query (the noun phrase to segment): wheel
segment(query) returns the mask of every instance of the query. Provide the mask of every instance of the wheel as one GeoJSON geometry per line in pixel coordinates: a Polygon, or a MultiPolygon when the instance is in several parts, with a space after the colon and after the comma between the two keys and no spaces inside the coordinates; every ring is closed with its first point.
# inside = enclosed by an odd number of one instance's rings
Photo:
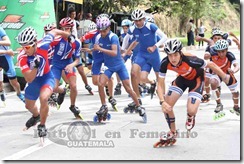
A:
{"type": "Polygon", "coordinates": [[[124,113],[128,113],[128,109],[129,111],[128,107],[126,107],[123,109],[124,113]]]}
{"type": "Polygon", "coordinates": [[[107,120],[109,121],[111,118],[111,114],[109,112],[107,115],[107,120]]]}
{"type": "Polygon", "coordinates": [[[98,122],[98,116],[96,114],[93,118],[94,123],[95,122],[98,122]]]}
{"type": "Polygon", "coordinates": [[[130,113],[133,113],[134,111],[134,109],[130,109],[130,113]]]}
{"type": "Polygon", "coordinates": [[[146,123],[147,123],[147,117],[146,113],[141,117],[143,118],[143,122],[146,123]]]}

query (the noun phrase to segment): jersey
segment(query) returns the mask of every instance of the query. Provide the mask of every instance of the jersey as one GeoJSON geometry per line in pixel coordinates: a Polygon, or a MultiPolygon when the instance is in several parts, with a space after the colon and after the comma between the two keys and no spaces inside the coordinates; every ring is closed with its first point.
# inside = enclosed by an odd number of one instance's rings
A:
{"type": "Polygon", "coordinates": [[[211,59],[209,59],[215,63],[215,64],[221,68],[224,73],[228,73],[228,68],[231,68],[231,65],[235,63],[237,63],[237,61],[233,53],[229,52],[227,52],[226,56],[223,58],[218,57],[220,56],[211,56],[211,59]]]}
{"type": "Polygon", "coordinates": [[[67,39],[60,37],[57,38],[55,38],[55,39],[51,44],[50,43],[51,47],[55,47],[54,50],[54,54],[52,62],[53,64],[55,63],[57,65],[67,65],[73,62],[72,57],[73,55],[75,58],[79,58],[80,57],[81,43],[77,38],[73,44],[72,42],[72,44],[67,41],[67,39]]]}
{"type": "Polygon", "coordinates": [[[200,76],[203,76],[204,74],[204,69],[202,69],[206,66],[206,62],[202,59],[198,58],[195,56],[187,56],[183,55],[181,59],[180,64],[177,66],[173,66],[170,62],[168,58],[169,57],[166,57],[162,60],[160,68],[159,76],[163,78],[164,78],[167,72],[167,70],[171,70],[176,72],[180,77],[181,75],[184,79],[191,80],[192,80],[200,76]]]}
{"type": "Polygon", "coordinates": [[[36,77],[39,77],[44,76],[44,75],[49,73],[50,72],[50,68],[48,60],[48,52],[50,45],[50,43],[54,40],[54,36],[50,34],[47,34],[42,40],[42,41],[37,43],[37,49],[35,54],[31,56],[28,56],[24,50],[24,49],[22,50],[18,56],[18,62],[22,72],[23,73],[29,70],[32,70],[34,67],[35,66],[34,61],[35,58],[39,58],[40,62],[40,67],[39,65],[36,77]]]}
{"type": "MultiPolygon", "coordinates": [[[[2,38],[8,35],[6,33],[5,31],[1,26],[0,29],[0,41],[4,40],[2,38]]],[[[6,46],[0,45],[0,50],[8,50],[9,48],[9,46],[6,46]]],[[[0,56],[4,56],[6,54],[1,54],[0,56]]]]}
{"type": "Polygon", "coordinates": [[[147,22],[142,28],[136,28],[136,26],[131,26],[129,29],[128,34],[133,36],[136,40],[136,41],[140,43],[139,50],[144,52],[148,52],[147,49],[147,48],[152,46],[156,44],[157,42],[156,36],[156,32],[158,28],[155,24],[147,22]]]}
{"type": "Polygon", "coordinates": [[[98,34],[98,36],[96,38],[97,41],[94,41],[99,44],[100,47],[106,49],[110,50],[112,49],[112,45],[117,45],[117,55],[115,56],[111,56],[104,53],[104,64],[109,68],[119,67],[120,65],[124,65],[123,59],[122,59],[120,50],[119,39],[117,35],[111,31],[110,31],[106,37],[104,38],[101,37],[101,34],[98,34]]]}

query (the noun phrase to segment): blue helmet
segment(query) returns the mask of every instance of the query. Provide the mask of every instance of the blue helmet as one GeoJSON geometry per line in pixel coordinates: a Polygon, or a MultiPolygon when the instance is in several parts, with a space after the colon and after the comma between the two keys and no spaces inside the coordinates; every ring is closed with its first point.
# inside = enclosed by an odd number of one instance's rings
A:
{"type": "Polygon", "coordinates": [[[219,50],[223,50],[228,49],[229,43],[228,41],[224,39],[222,39],[218,40],[215,44],[214,49],[218,51],[219,50]]]}
{"type": "Polygon", "coordinates": [[[129,19],[125,19],[121,22],[121,26],[131,26],[132,24],[132,23],[129,19]]]}

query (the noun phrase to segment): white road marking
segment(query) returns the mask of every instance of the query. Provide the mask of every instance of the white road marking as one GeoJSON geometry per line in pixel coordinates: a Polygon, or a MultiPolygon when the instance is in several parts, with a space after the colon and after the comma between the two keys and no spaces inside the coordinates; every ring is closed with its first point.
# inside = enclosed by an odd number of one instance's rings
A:
{"type": "Polygon", "coordinates": [[[43,146],[40,146],[40,143],[39,143],[28,148],[13,154],[9,156],[2,159],[3,161],[14,160],[18,160],[28,155],[33,153],[34,152],[44,148],[45,147],[53,143],[53,141],[52,143],[49,139],[45,138],[45,142],[43,146]]]}

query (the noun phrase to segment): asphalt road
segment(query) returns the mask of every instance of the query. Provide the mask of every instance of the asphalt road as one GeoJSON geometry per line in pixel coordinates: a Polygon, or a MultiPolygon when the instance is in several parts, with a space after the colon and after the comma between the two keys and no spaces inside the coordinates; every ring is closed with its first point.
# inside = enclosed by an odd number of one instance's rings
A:
{"type": "MultiPolygon", "coordinates": [[[[159,140],[160,134],[168,131],[168,126],[159,105],[159,101],[156,95],[152,100],[149,95],[142,98],[143,104],[147,111],[148,120],[147,124],[143,123],[141,118],[138,114],[124,113],[123,108],[132,101],[124,89],[121,96],[116,96],[117,102],[118,112],[114,111],[108,103],[111,116],[111,120],[100,123],[94,123],[93,120],[95,113],[100,107],[100,101],[98,95],[97,87],[92,86],[95,95],[89,95],[85,89],[80,77],[78,77],[78,95],[76,105],[80,108],[81,112],[84,117],[84,122],[74,119],[73,115],[69,110],[69,98],[67,95],[64,102],[59,111],[55,108],[50,108],[50,113],[46,125],[49,130],[48,136],[43,147],[39,147],[39,139],[36,133],[36,127],[32,128],[27,131],[23,131],[26,120],[30,118],[31,114],[26,110],[23,102],[19,101],[14,92],[7,93],[6,108],[0,103],[0,146],[1,144],[0,157],[3,160],[240,160],[240,134],[240,117],[229,112],[233,105],[230,92],[226,86],[222,83],[222,93],[221,98],[224,105],[226,116],[217,121],[213,120],[214,110],[216,105],[213,100],[206,104],[201,104],[196,117],[196,124],[189,138],[186,138],[185,122],[186,118],[186,108],[187,92],[182,96],[175,106],[176,125],[180,135],[175,145],[171,147],[159,148],[153,148],[153,144],[159,140]]],[[[175,77],[175,74],[171,72],[166,75],[167,87],[175,77]]],[[[191,52],[199,57],[203,57],[203,49],[191,50],[191,52]]],[[[235,48],[231,47],[230,50],[235,54],[238,61],[240,62],[240,52],[235,48]]],[[[240,71],[235,75],[240,82],[240,71]]],[[[91,77],[88,77],[89,81],[91,85],[91,77]]],[[[153,74],[149,77],[154,78],[153,74]]]]}

